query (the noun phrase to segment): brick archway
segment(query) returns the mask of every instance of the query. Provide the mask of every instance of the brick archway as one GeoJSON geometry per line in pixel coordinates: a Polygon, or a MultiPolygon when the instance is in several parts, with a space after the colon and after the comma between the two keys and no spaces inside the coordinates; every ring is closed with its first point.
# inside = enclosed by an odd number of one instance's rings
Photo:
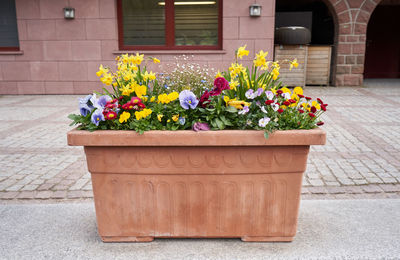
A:
{"type": "Polygon", "coordinates": [[[368,22],[372,13],[376,7],[382,0],[328,0],[337,17],[338,37],[337,36],[338,41],[335,45],[338,47],[334,58],[335,62],[334,68],[335,74],[334,84],[337,86],[361,86],[363,83],[363,78],[365,54],[366,42],[366,35],[368,22]]]}

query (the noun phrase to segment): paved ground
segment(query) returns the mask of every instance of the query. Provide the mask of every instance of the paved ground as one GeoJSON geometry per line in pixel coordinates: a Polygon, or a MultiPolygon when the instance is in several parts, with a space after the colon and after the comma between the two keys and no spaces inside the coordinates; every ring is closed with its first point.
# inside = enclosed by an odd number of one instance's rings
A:
{"type": "MultiPolygon", "coordinates": [[[[400,198],[400,86],[395,86],[374,88],[307,88],[306,93],[314,97],[321,97],[329,106],[325,118],[326,123],[323,127],[327,132],[327,145],[318,147],[314,146],[310,154],[308,167],[304,181],[303,198],[337,199],[346,198],[400,198]]],[[[67,115],[72,112],[77,112],[77,96],[0,96],[0,198],[3,203],[27,200],[63,199],[79,200],[92,197],[90,178],[85,163],[83,149],[79,147],[68,147],[66,143],[66,132],[71,129],[67,115]]]]}
{"type": "Polygon", "coordinates": [[[293,243],[262,243],[242,242],[238,239],[158,239],[150,243],[102,243],[97,234],[93,203],[23,204],[14,204],[0,205],[0,259],[161,259],[399,259],[400,253],[399,241],[400,237],[400,199],[370,200],[303,200],[301,206],[299,220],[298,232],[293,243]]]}

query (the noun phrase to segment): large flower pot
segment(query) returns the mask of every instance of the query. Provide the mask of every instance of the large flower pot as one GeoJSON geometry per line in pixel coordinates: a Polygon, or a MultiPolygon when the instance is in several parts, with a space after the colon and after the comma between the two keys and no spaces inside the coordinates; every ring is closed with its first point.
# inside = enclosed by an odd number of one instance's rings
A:
{"type": "Polygon", "coordinates": [[[131,241],[152,241],[155,237],[166,238],[232,238],[239,237],[244,241],[292,241],[296,232],[303,173],[306,168],[309,145],[323,145],[327,136],[321,128],[311,130],[299,130],[277,131],[266,140],[262,131],[242,131],[236,130],[199,132],[187,131],[150,131],[140,135],[132,131],[97,131],[93,132],[73,130],[68,133],[68,145],[84,146],[89,170],[91,174],[98,227],[98,231],[103,241],[108,242],[131,241]]]}

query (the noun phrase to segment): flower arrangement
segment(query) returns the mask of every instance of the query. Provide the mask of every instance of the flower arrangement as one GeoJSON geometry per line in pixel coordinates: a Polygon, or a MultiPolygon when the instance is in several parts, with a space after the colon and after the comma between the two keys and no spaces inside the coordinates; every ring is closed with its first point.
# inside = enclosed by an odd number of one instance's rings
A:
{"type": "MultiPolygon", "coordinates": [[[[182,130],[191,129],[195,131],[233,129],[242,129],[265,130],[265,136],[276,130],[303,129],[311,129],[324,123],[318,119],[328,106],[320,99],[313,100],[309,97],[304,95],[302,87],[296,87],[292,90],[286,87],[282,87],[279,78],[280,62],[271,62],[266,60],[268,53],[261,50],[256,54],[251,69],[243,66],[240,62],[243,56],[250,55],[245,45],[236,50],[235,60],[226,72],[218,72],[212,85],[197,95],[191,90],[191,86],[179,91],[165,88],[158,80],[155,73],[147,70],[146,66],[141,66],[146,57],[140,54],[132,55],[125,54],[116,58],[118,69],[113,73],[110,68],[101,66],[96,74],[105,85],[110,86],[111,91],[103,87],[104,93],[94,93],[79,100],[80,115],[72,114],[68,117],[74,121],[70,125],[77,124],[79,129],[94,130],[132,130],[142,133],[149,130],[182,130]]],[[[283,62],[290,63],[290,68],[298,66],[297,60],[283,62]]],[[[159,60],[153,57],[146,58],[157,64],[159,60]]]]}

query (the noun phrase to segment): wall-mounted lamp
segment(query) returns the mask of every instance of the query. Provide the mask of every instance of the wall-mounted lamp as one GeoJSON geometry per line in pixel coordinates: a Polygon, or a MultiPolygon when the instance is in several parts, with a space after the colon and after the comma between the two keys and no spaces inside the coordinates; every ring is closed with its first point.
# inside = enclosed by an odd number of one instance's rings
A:
{"type": "Polygon", "coordinates": [[[257,17],[261,16],[261,5],[257,4],[252,4],[252,6],[251,4],[249,8],[250,16],[253,17],[257,17]]]}
{"type": "Polygon", "coordinates": [[[70,7],[66,7],[62,10],[64,10],[64,18],[67,19],[74,19],[75,17],[75,9],[70,7]]]}

